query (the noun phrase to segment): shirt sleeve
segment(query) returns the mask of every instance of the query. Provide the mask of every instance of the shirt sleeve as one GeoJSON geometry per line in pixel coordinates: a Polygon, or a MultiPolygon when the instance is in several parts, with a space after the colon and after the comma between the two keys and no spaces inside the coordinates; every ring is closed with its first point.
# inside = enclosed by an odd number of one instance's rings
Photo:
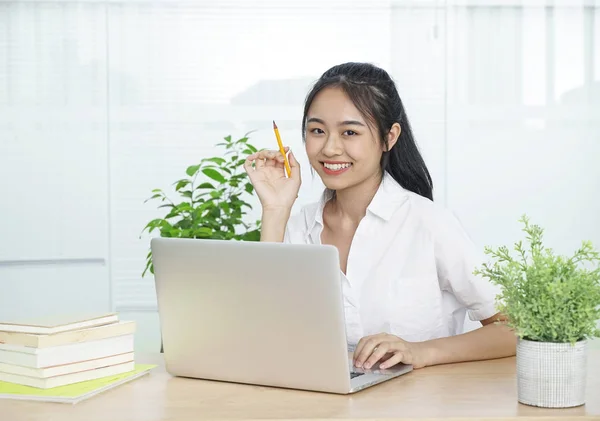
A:
{"type": "Polygon", "coordinates": [[[290,230],[289,222],[286,226],[284,234],[283,244],[284,243],[288,244],[292,243],[291,239],[290,230]]]}
{"type": "Polygon", "coordinates": [[[284,238],[283,243],[292,244],[300,244],[305,243],[306,228],[304,212],[304,209],[301,209],[300,212],[291,215],[286,226],[284,234],[284,238]]]}
{"type": "Polygon", "coordinates": [[[437,270],[441,288],[453,294],[456,298],[467,310],[470,319],[474,321],[480,321],[493,316],[498,312],[496,305],[496,297],[500,291],[499,287],[493,284],[486,279],[472,272],[484,262],[483,249],[479,250],[470,238],[456,217],[449,211],[443,210],[439,219],[435,231],[435,250],[437,270]]]}

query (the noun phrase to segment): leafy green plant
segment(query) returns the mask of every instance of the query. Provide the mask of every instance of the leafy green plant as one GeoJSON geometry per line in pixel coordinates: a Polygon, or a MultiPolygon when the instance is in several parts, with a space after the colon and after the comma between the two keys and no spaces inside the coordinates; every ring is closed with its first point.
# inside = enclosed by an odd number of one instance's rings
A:
{"type": "MultiPolygon", "coordinates": [[[[199,164],[189,166],[186,170],[187,177],[174,182],[174,190],[179,196],[179,201],[171,200],[163,190],[159,189],[152,190],[153,195],[144,202],[152,200],[162,203],[157,207],[167,209],[168,213],[162,218],[153,219],[141,230],[150,233],[158,229],[160,236],[165,237],[252,241],[260,241],[260,220],[250,225],[243,220],[252,206],[245,201],[246,196],[253,196],[253,188],[243,167],[246,157],[258,150],[249,143],[249,134],[234,141],[231,136],[224,137],[225,141],[215,145],[224,149],[222,156],[201,159],[199,164]]],[[[146,256],[146,266],[142,274],[143,277],[147,271],[154,273],[151,250],[146,256]]]]}
{"type": "Polygon", "coordinates": [[[529,245],[528,249],[524,248],[522,240],[515,244],[516,257],[511,256],[507,247],[503,246],[495,250],[489,247],[484,248],[487,255],[491,255],[495,261],[491,264],[486,263],[474,272],[483,276],[501,287],[501,294],[497,297],[499,310],[507,316],[509,325],[519,337],[533,341],[563,343],[574,343],[580,340],[600,336],[600,332],[597,328],[597,322],[600,318],[600,254],[593,249],[591,242],[585,240],[572,257],[556,255],[552,249],[543,247],[543,229],[537,225],[530,224],[528,217],[524,215],[520,220],[524,225],[523,231],[527,234],[529,245]]]}

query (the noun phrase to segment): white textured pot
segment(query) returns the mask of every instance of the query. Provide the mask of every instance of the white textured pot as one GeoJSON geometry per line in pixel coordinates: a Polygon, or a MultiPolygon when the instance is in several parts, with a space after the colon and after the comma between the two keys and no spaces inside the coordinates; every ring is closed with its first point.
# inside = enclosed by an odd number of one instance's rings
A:
{"type": "Polygon", "coordinates": [[[521,403],[534,406],[552,408],[564,408],[585,405],[587,352],[587,341],[580,341],[573,345],[569,343],[558,343],[538,342],[518,339],[516,357],[517,365],[517,375],[518,399],[521,403]]]}

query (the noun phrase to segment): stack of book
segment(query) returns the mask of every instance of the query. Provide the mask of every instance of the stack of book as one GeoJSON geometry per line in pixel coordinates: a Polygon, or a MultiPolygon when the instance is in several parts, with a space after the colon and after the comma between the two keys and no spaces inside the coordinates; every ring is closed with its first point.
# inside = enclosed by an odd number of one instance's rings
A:
{"type": "Polygon", "coordinates": [[[65,317],[37,322],[0,322],[0,382],[5,382],[42,389],[49,389],[131,372],[136,369],[134,354],[134,335],[136,326],[134,321],[120,321],[116,312],[94,316],[74,318],[65,317]]]}

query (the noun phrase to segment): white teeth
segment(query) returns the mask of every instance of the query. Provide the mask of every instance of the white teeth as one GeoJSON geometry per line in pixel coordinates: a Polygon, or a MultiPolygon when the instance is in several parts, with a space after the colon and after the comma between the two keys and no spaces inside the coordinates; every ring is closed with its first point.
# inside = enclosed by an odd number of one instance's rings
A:
{"type": "Polygon", "coordinates": [[[339,171],[339,170],[347,168],[352,165],[350,163],[338,164],[334,164],[324,163],[325,168],[335,171],[339,171]]]}

